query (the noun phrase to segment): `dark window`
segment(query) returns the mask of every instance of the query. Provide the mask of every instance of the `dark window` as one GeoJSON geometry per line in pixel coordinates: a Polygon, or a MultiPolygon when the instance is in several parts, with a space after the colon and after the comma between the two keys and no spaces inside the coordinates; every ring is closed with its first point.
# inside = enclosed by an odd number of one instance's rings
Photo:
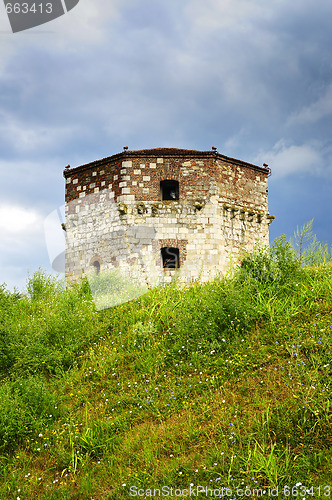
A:
{"type": "Polygon", "coordinates": [[[98,275],[99,275],[100,271],[100,265],[99,261],[94,261],[93,264],[92,264],[95,270],[95,274],[98,275]]]}
{"type": "Polygon", "coordinates": [[[179,198],[179,182],[174,180],[165,180],[160,182],[161,193],[161,197],[163,201],[170,200],[178,200],[179,198]]]}
{"type": "Polygon", "coordinates": [[[162,264],[163,268],[173,269],[178,268],[180,267],[179,256],[179,249],[174,247],[165,247],[161,249],[162,264]]]}

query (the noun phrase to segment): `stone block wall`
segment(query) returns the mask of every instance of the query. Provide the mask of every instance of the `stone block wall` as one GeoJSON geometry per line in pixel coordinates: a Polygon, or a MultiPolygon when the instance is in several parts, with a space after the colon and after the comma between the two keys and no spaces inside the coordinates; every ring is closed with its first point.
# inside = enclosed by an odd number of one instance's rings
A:
{"type": "Polygon", "coordinates": [[[170,281],[173,275],[180,275],[185,282],[200,279],[205,281],[220,273],[224,273],[242,250],[252,250],[256,242],[268,245],[268,227],[273,217],[268,214],[267,185],[268,169],[233,159],[212,151],[194,151],[158,148],[150,150],[128,151],[85,165],[64,171],[66,182],[66,275],[75,277],[92,271],[94,262],[99,262],[101,269],[127,269],[135,267],[144,271],[145,279],[152,283],[170,281]],[[163,269],[160,251],[164,247],[174,247],[179,249],[180,269],[163,269]],[[179,188],[178,199],[162,200],[160,184],[163,180],[177,181],[179,188]]]}

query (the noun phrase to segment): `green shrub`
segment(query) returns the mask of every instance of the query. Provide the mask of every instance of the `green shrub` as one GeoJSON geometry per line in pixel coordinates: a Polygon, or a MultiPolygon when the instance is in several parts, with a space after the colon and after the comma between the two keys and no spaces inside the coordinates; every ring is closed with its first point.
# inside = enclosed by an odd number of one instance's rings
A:
{"type": "Polygon", "coordinates": [[[61,282],[52,277],[48,277],[44,272],[38,271],[28,282],[27,287],[28,293],[27,297],[14,298],[4,295],[2,302],[10,303],[10,311],[2,316],[0,324],[0,375],[14,377],[18,375],[44,373],[61,373],[69,369],[78,363],[83,352],[94,342],[99,338],[103,323],[97,313],[88,288],[85,283],[69,286],[64,290],[61,282]]]}
{"type": "Polygon", "coordinates": [[[43,270],[39,269],[28,280],[26,288],[28,297],[33,301],[42,301],[49,300],[56,297],[61,291],[63,287],[63,283],[56,278],[52,276],[46,274],[43,270]]]}
{"type": "Polygon", "coordinates": [[[286,236],[282,235],[278,238],[276,238],[271,248],[259,248],[252,253],[244,255],[240,268],[240,278],[242,281],[248,279],[253,279],[266,284],[278,282],[284,282],[294,278],[294,275],[300,271],[301,265],[291,244],[286,241],[286,236]]]}
{"type": "Polygon", "coordinates": [[[48,421],[53,420],[60,414],[53,393],[50,393],[45,381],[34,378],[27,379],[21,379],[14,382],[7,382],[0,385],[0,453],[12,452],[27,439],[30,439],[38,433],[41,425],[48,421]]]}

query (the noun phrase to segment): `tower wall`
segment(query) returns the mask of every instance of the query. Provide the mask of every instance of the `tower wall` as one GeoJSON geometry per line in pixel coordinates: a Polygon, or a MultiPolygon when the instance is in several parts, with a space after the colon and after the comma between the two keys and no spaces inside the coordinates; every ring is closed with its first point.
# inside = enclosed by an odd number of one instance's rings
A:
{"type": "Polygon", "coordinates": [[[272,219],[268,213],[267,186],[269,170],[223,156],[218,153],[167,149],[130,151],[72,169],[65,170],[66,186],[66,275],[75,278],[92,270],[94,262],[99,262],[101,269],[130,268],[144,269],[146,280],[152,284],[171,280],[173,274],[179,274],[184,281],[199,279],[205,281],[227,271],[232,261],[236,261],[241,250],[252,250],[256,243],[268,245],[268,226],[272,219]],[[162,247],[174,247],[179,249],[180,269],[163,269],[160,252],[162,247]],[[179,181],[178,200],[162,200],[160,184],[164,180],[179,181]]]}

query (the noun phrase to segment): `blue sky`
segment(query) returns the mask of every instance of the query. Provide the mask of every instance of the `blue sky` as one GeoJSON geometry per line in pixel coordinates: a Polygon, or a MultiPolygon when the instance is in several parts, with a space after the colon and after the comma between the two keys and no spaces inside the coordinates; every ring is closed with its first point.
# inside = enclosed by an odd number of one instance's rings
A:
{"type": "Polygon", "coordinates": [[[23,289],[27,276],[40,267],[51,272],[44,232],[44,219],[64,202],[63,168],[68,164],[75,166],[120,152],[126,144],[131,149],[169,147],[208,150],[215,145],[222,154],[260,165],[265,161],[272,168],[272,175],[269,180],[269,206],[276,219],[270,227],[271,241],[284,232],[289,238],[297,227],[314,218],[314,229],[319,239],[331,245],[332,129],[332,32],[331,28],[332,4],[330,0],[178,0],[80,0],[79,4],[64,16],[39,27],[12,34],[4,7],[0,5],[0,231],[0,283],[5,282],[9,289],[23,289]]]}

